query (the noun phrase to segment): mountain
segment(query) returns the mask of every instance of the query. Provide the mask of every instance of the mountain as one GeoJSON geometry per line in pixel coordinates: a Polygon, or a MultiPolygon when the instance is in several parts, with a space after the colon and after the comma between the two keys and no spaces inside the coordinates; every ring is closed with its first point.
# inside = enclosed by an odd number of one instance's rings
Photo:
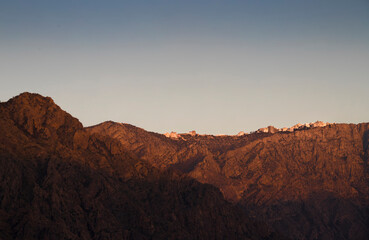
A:
{"type": "Polygon", "coordinates": [[[219,136],[188,134],[181,134],[176,138],[146,131],[131,125],[111,122],[104,123],[85,129],[89,132],[111,137],[121,142],[125,150],[161,169],[171,169],[191,177],[203,183],[207,183],[219,188],[226,199],[242,206],[247,213],[260,221],[266,222],[276,230],[294,239],[369,239],[369,124],[323,124],[317,121],[317,124],[299,125],[284,131],[278,131],[270,126],[271,131],[258,131],[250,134],[237,136],[219,136]]]}
{"type": "Polygon", "coordinates": [[[170,156],[162,152],[172,147],[171,154],[181,149],[183,157],[188,155],[180,142],[173,142],[162,135],[147,132],[134,126],[108,123],[121,128],[114,134],[95,131],[91,128],[85,129],[79,121],[58,107],[51,98],[46,98],[38,94],[24,93],[0,105],[0,239],[284,239],[281,235],[270,231],[263,223],[251,219],[241,207],[225,200],[219,189],[212,185],[201,183],[171,166],[173,161],[156,156],[170,156]]]}

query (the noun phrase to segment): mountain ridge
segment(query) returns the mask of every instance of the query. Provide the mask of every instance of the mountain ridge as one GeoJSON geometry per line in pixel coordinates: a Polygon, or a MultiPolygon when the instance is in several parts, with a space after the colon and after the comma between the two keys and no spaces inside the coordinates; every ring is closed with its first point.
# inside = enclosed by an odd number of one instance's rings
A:
{"type": "Polygon", "coordinates": [[[40,95],[26,93],[0,104],[0,165],[0,239],[225,239],[284,239],[279,235],[271,232],[261,224],[252,220],[236,206],[225,201],[219,190],[213,186],[201,183],[186,176],[169,171],[162,171],[152,166],[124,149],[118,140],[97,133],[91,134],[85,130],[80,122],[61,109],[49,98],[45,98],[40,95]]]}
{"type": "MultiPolygon", "coordinates": [[[[307,128],[298,129],[292,132],[282,132],[270,133],[258,132],[241,136],[183,135],[186,139],[155,138],[147,131],[143,142],[140,137],[133,137],[127,147],[130,151],[159,168],[169,168],[178,170],[204,183],[208,183],[216,186],[221,190],[226,199],[240,204],[253,216],[267,222],[278,230],[293,238],[300,239],[366,239],[369,233],[368,226],[369,220],[368,210],[369,200],[368,141],[369,123],[359,124],[331,124],[323,127],[307,128]],[[155,145],[161,146],[160,150],[156,151],[155,145]],[[335,209],[331,209],[331,205],[336,205],[335,209]],[[322,221],[321,216],[328,216],[322,221]],[[344,208],[351,209],[349,213],[344,208]],[[350,224],[343,224],[346,220],[350,224]],[[296,217],[291,218],[291,214],[296,217]]],[[[109,128],[104,128],[104,123],[98,127],[90,127],[87,131],[98,132],[109,135],[121,141],[126,141],[125,135],[119,135],[119,125],[110,122],[109,128]],[[114,129],[115,134],[110,133],[108,129],[114,129]]]]}
{"type": "Polygon", "coordinates": [[[309,128],[303,127],[292,131],[265,132],[261,131],[239,136],[218,136],[193,134],[184,134],[181,139],[171,139],[162,134],[150,132],[132,125],[108,121],[98,125],[84,128],[80,122],[61,109],[50,99],[37,94],[24,93],[0,105],[0,159],[5,167],[0,173],[4,180],[0,194],[2,217],[0,222],[3,232],[15,239],[30,238],[45,238],[53,236],[92,239],[104,237],[130,239],[146,239],[150,236],[173,238],[179,234],[185,238],[238,238],[264,239],[283,238],[267,229],[262,228],[246,216],[266,224],[291,239],[366,239],[369,234],[369,123],[353,124],[331,124],[326,126],[309,128]],[[68,211],[78,211],[78,227],[73,228],[71,224],[72,218],[59,209],[64,205],[68,211]],[[63,227],[57,230],[48,209],[54,209],[58,214],[54,215],[63,227]],[[102,211],[105,216],[91,217],[86,209],[92,209],[95,213],[102,211]],[[163,201],[169,201],[175,212],[166,207],[157,205],[163,201]],[[65,201],[65,195],[79,203],[74,205],[65,201]],[[122,217],[129,208],[135,209],[126,218],[122,217]],[[92,196],[96,205],[91,205],[87,199],[92,196]],[[188,225],[185,219],[194,219],[193,225],[188,225]],[[22,210],[15,207],[23,204],[28,207],[22,210]],[[46,230],[38,229],[41,223],[47,226],[46,230]],[[78,192],[84,193],[80,197],[83,201],[77,201],[78,192]],[[126,198],[125,192],[131,194],[135,199],[126,198]],[[98,228],[99,223],[106,227],[104,231],[98,228]],[[32,214],[45,220],[32,219],[32,214]],[[60,188],[64,183],[70,190],[60,188]],[[192,234],[189,230],[190,226],[196,229],[192,234]],[[211,235],[221,230],[220,236],[211,235]],[[15,202],[11,202],[9,196],[14,196],[15,202]],[[117,203],[125,198],[123,206],[117,203]],[[217,214],[212,214],[211,208],[216,209],[217,214]],[[150,210],[154,206],[162,211],[150,210]],[[112,194],[117,195],[112,199],[107,198],[112,194]],[[166,234],[165,226],[171,226],[166,234]],[[63,176],[71,176],[70,181],[63,176]],[[113,228],[106,225],[107,220],[113,228]],[[206,212],[203,216],[197,212],[206,212]],[[18,229],[11,226],[23,226],[18,229]],[[232,203],[225,202],[223,197],[232,203]],[[31,169],[29,173],[24,169],[31,169]]]}

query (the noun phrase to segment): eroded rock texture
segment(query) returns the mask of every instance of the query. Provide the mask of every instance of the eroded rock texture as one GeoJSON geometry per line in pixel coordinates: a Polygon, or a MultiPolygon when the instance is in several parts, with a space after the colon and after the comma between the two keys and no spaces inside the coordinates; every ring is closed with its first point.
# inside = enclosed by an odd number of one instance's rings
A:
{"type": "MultiPolygon", "coordinates": [[[[129,126],[123,126],[128,129],[118,133],[121,138],[85,130],[80,122],[59,108],[51,99],[35,94],[24,93],[0,105],[0,239],[281,239],[280,235],[270,232],[264,225],[249,219],[240,208],[224,200],[220,191],[215,187],[208,184],[203,184],[178,172],[156,168],[164,158],[157,159],[168,148],[172,148],[174,152],[181,149],[183,155],[187,155],[181,147],[171,143],[157,142],[151,139],[165,140],[164,136],[154,134],[129,126]],[[142,139],[134,141],[140,135],[142,139]]],[[[193,163],[200,161],[194,158],[193,163]]]]}
{"type": "Polygon", "coordinates": [[[159,134],[148,132],[130,125],[107,122],[86,129],[90,132],[103,134],[119,140],[127,151],[159,168],[176,170],[186,174],[201,182],[211,184],[219,188],[227,199],[240,204],[248,213],[294,239],[369,239],[369,172],[368,168],[369,144],[369,124],[333,124],[326,126],[295,130],[295,132],[259,133],[237,136],[221,136],[181,135],[182,139],[171,139],[159,134]]]}

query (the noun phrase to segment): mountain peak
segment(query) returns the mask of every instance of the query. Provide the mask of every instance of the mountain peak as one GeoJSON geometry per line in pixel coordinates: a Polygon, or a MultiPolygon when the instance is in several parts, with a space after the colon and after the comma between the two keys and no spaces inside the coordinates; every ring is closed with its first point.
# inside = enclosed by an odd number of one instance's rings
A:
{"type": "Polygon", "coordinates": [[[75,131],[83,128],[82,124],[75,118],[63,110],[57,105],[54,102],[52,98],[43,96],[39,94],[26,92],[14,97],[8,101],[0,104],[2,114],[2,118],[11,118],[18,127],[32,136],[50,140],[58,138],[63,142],[71,144],[73,136],[75,131]]]}
{"type": "Polygon", "coordinates": [[[37,93],[24,92],[12,98],[7,102],[12,103],[18,103],[27,104],[27,103],[32,105],[35,104],[46,103],[55,104],[52,98],[50,97],[45,97],[37,93]]]}

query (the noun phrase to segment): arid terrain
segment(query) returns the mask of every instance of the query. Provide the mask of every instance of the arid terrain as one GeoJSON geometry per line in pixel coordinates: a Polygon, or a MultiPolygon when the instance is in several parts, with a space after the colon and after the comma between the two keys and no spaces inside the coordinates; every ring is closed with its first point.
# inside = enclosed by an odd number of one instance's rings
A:
{"type": "Polygon", "coordinates": [[[242,133],[232,136],[198,135],[195,131],[185,134],[158,134],[127,124],[108,121],[85,129],[79,121],[58,107],[51,98],[36,94],[24,93],[0,104],[0,205],[0,239],[287,239],[369,239],[369,123],[353,124],[321,124],[299,125],[294,128],[279,129],[268,127],[249,134],[242,133]]]}
{"type": "Polygon", "coordinates": [[[112,137],[119,140],[126,149],[158,168],[175,169],[203,183],[209,183],[219,188],[227,200],[241,205],[254,218],[267,223],[275,229],[294,239],[367,239],[369,235],[369,180],[368,176],[369,132],[369,124],[330,124],[324,127],[300,128],[291,132],[287,131],[268,133],[262,131],[240,136],[219,136],[188,134],[180,134],[178,139],[165,138],[161,135],[148,132],[130,125],[110,122],[106,122],[87,129],[88,131],[112,137]]]}

